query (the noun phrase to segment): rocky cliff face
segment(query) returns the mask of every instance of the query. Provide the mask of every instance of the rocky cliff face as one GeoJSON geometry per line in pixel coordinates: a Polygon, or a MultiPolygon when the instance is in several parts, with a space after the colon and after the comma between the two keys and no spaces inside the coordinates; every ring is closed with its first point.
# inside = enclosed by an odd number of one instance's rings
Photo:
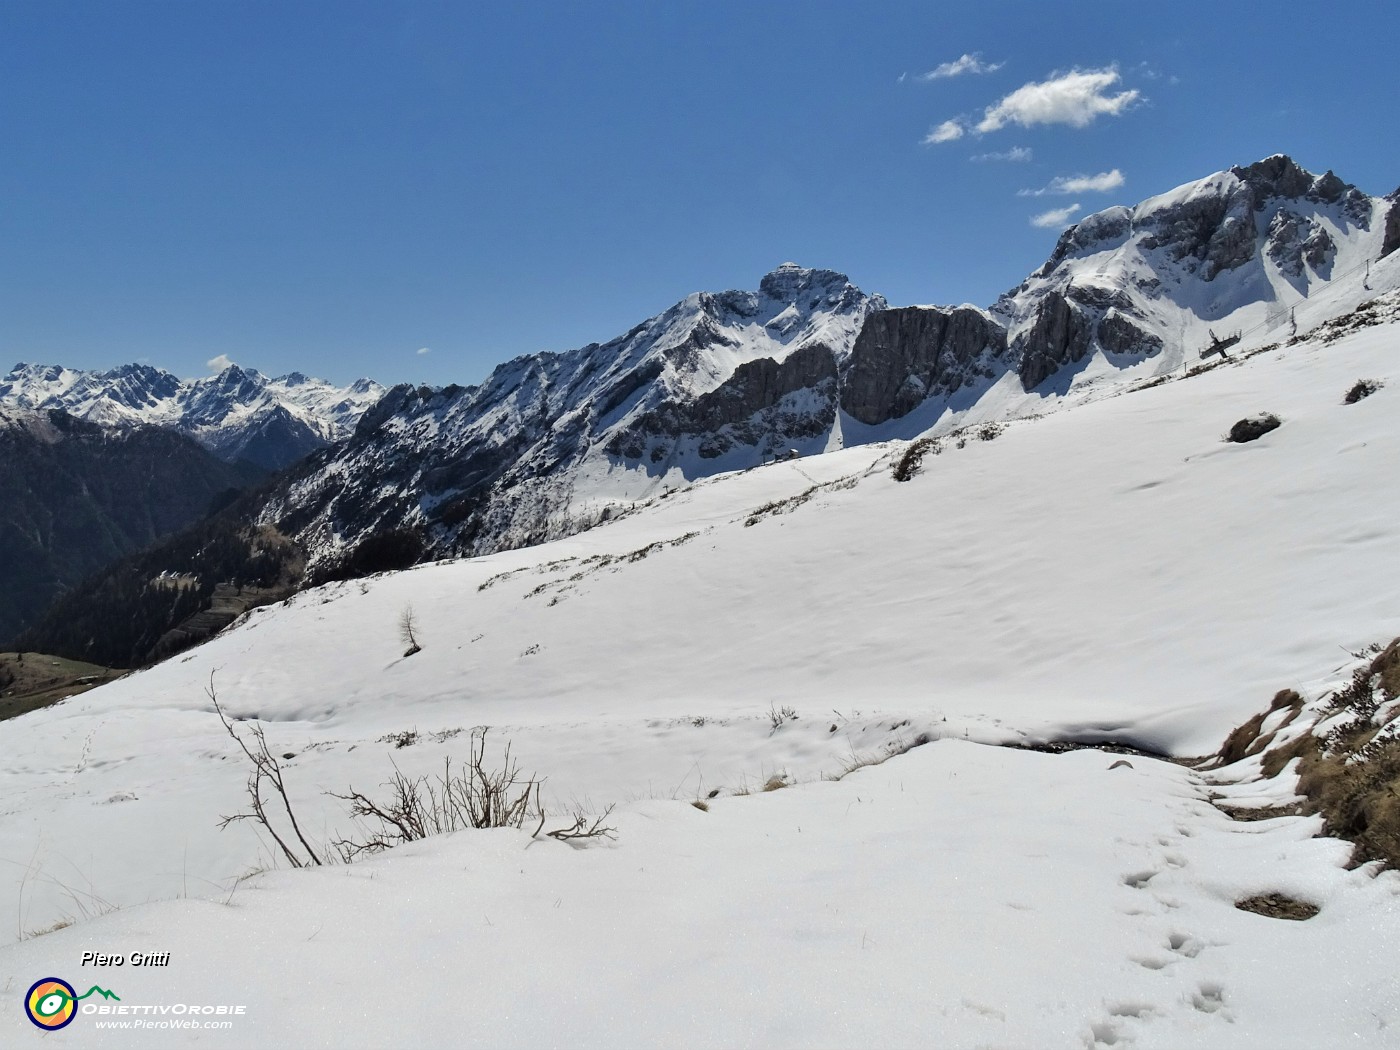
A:
{"type": "Polygon", "coordinates": [[[1093,322],[1080,307],[1058,291],[1051,291],[1045,295],[1037,306],[1031,326],[1018,335],[1015,344],[1019,358],[1018,373],[1025,388],[1029,391],[1067,365],[1079,362],[1088,354],[1093,328],[1093,322]]]}
{"type": "Polygon", "coordinates": [[[871,316],[857,338],[842,384],[840,406],[852,418],[873,426],[905,415],[930,397],[951,395],[963,387],[994,377],[1005,368],[1001,363],[1007,350],[1005,328],[984,312],[971,307],[952,308],[916,307],[882,311],[871,316]]]}
{"type": "Polygon", "coordinates": [[[779,361],[767,357],[742,363],[721,385],[693,400],[670,398],[618,431],[605,446],[609,454],[624,459],[661,462],[674,454],[681,439],[697,439],[696,451],[702,459],[713,459],[743,445],[771,454],[797,438],[814,438],[829,430],[835,417],[837,354],[822,342],[804,345],[779,361]],[[784,404],[799,392],[808,395],[798,404],[784,404]]]}
{"type": "Polygon", "coordinates": [[[1150,331],[1132,297],[1124,291],[1093,284],[1076,285],[1071,282],[1062,290],[1048,289],[1036,306],[1030,325],[1020,329],[1011,344],[1018,374],[1025,390],[1031,391],[1067,366],[1080,363],[1096,349],[1111,359],[1142,359],[1157,353],[1163,346],[1162,338],[1150,331]]]}
{"type": "Polygon", "coordinates": [[[1385,218],[1383,244],[1380,253],[1382,257],[1388,255],[1400,246],[1400,188],[1388,195],[1386,199],[1389,205],[1385,218]]]}

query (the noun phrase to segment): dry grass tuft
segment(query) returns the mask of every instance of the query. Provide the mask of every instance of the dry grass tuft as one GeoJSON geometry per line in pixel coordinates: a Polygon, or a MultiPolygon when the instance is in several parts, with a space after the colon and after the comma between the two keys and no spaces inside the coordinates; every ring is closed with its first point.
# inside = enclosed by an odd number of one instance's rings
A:
{"type": "Polygon", "coordinates": [[[911,442],[901,457],[895,464],[892,470],[893,479],[898,482],[908,482],[918,471],[926,454],[938,455],[941,451],[941,440],[933,437],[924,437],[911,442]]]}
{"type": "Polygon", "coordinates": [[[1354,404],[1376,392],[1383,384],[1377,380],[1360,379],[1348,391],[1344,397],[1344,403],[1348,405],[1354,404]]]}
{"type": "Polygon", "coordinates": [[[1293,689],[1285,689],[1276,694],[1268,711],[1259,713],[1231,732],[1221,749],[1219,765],[1228,765],[1265,750],[1274,737],[1274,732],[1261,739],[1260,731],[1264,722],[1270,714],[1284,707],[1293,707],[1293,713],[1280,724],[1280,729],[1292,722],[1302,710],[1303,698],[1293,689]]]}
{"type": "MultiPolygon", "coordinates": [[[[1326,699],[1324,713],[1329,729],[1322,738],[1309,731],[1285,745],[1266,750],[1267,743],[1246,744],[1248,754],[1263,752],[1261,771],[1268,777],[1278,776],[1291,761],[1298,760],[1298,792],[1308,799],[1306,810],[1323,816],[1325,833],[1355,843],[1354,862],[1377,859],[1392,867],[1400,867],[1400,735],[1395,708],[1383,713],[1382,706],[1400,695],[1400,638],[1384,649],[1371,648],[1373,659],[1356,670],[1350,683],[1326,699]]],[[[1222,747],[1222,760],[1233,744],[1237,752],[1246,727],[1240,727],[1222,747]]]]}

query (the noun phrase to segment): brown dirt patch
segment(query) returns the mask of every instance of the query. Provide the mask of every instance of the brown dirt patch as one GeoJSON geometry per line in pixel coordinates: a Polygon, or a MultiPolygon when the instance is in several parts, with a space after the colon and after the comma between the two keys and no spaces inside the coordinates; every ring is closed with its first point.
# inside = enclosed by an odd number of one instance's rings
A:
{"type": "Polygon", "coordinates": [[[1297,921],[1304,921],[1318,914],[1320,909],[1315,905],[1275,892],[1251,896],[1237,901],[1235,905],[1238,909],[1269,917],[1297,921]]]}

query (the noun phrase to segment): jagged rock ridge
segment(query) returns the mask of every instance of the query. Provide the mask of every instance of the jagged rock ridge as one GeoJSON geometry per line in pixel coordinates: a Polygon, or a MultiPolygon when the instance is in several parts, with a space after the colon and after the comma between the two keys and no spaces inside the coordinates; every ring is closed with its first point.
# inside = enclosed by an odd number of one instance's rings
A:
{"type": "Polygon", "coordinates": [[[406,526],[418,530],[435,553],[478,553],[540,540],[583,527],[621,505],[682,479],[753,465],[793,448],[805,453],[907,430],[906,418],[926,427],[948,413],[1014,414],[1071,391],[1081,379],[1168,371],[1198,358],[1214,326],[1287,325],[1290,307],[1380,250],[1396,209],[1327,173],[1317,177],[1281,155],[1246,166],[1232,168],[1129,207],[1110,207],[1065,230],[1045,264],[988,310],[974,306],[890,308],[836,272],[784,264],[760,280],[757,291],[697,292],[614,340],[562,354],[533,354],[502,365],[480,387],[395,388],[364,418],[345,445],[313,456],[263,517],[305,539],[314,559],[333,559],[373,533],[406,526]]]}

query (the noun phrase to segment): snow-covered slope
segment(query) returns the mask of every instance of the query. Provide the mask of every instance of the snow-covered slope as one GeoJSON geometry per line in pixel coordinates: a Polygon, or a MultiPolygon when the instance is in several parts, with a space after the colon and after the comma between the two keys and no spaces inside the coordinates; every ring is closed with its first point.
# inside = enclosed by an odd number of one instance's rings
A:
{"type": "MultiPolygon", "coordinates": [[[[1345,671],[1350,650],[1400,634],[1400,508],[1397,504],[1400,299],[1391,291],[1363,313],[1295,343],[1182,378],[946,441],[907,484],[890,477],[905,444],[874,444],[701,480],[604,526],[555,543],[314,590],[262,611],[187,655],[5,725],[0,772],[0,908],[23,932],[111,904],[125,910],[0,951],[0,1031],[24,1027],[18,994],[47,973],[112,988],[128,1002],[246,1002],[234,1045],[502,1044],[1171,1046],[1387,1045],[1400,1022],[1389,976],[1400,962],[1400,876],[1346,870],[1347,847],[1318,838],[1315,817],[1231,824],[1207,800],[1221,786],[1182,766],[1092,752],[1057,757],[980,746],[990,742],[1115,739],[1181,754],[1204,754],[1286,685],[1314,696],[1345,671]],[[350,827],[341,803],[323,794],[432,771],[478,727],[543,776],[550,810],[618,804],[616,841],[577,851],[511,831],[461,833],[344,868],[230,880],[274,858],[248,825],[215,826],[244,805],[245,766],[204,695],[211,682],[229,713],[264,726],[311,840],[323,844],[350,827]],[[1319,917],[1296,925],[1235,910],[1240,895],[1284,891],[1323,906],[1319,917]],[[78,969],[81,950],[172,951],[162,971],[78,969]],[[1283,426],[1248,445],[1221,440],[1236,419],[1274,411],[1283,426]],[[820,777],[923,740],[929,743],[832,785],[820,777]],[[422,651],[405,659],[398,622],[411,605],[422,651]],[[1361,377],[1383,384],[1355,405],[1342,396],[1361,377]],[[443,971],[464,1007],[443,1017],[443,971]],[[742,798],[778,774],[795,787],[742,798]],[[217,902],[139,903],[210,891],[217,902]]],[[[83,1015],[67,1031],[76,1044],[126,1042],[83,1015]]],[[[1391,257],[1372,276],[1398,284],[1391,257]]]]}
{"type": "Polygon", "coordinates": [[[258,372],[231,365],[212,377],[184,381],[150,365],[132,364],[101,372],[70,369],[62,366],[19,363],[0,383],[0,404],[29,409],[61,409],[73,415],[106,426],[160,425],[180,430],[228,461],[245,459],[267,468],[280,468],[304,456],[307,452],[348,435],[363,412],[383,395],[384,388],[365,378],[343,389],[298,373],[270,379],[258,372]]]}
{"type": "Polygon", "coordinates": [[[0,974],[14,986],[0,1001],[0,1029],[12,1046],[52,1038],[25,1030],[20,996],[40,976],[65,976],[80,995],[96,982],[122,1002],[86,1001],[109,1014],[79,1015],[63,1033],[65,1046],[384,1047],[918,1047],[1159,1048],[1393,1047],[1400,879],[1344,869],[1345,845],[1311,837],[1314,821],[1294,819],[1235,825],[1203,799],[1207,786],[1185,769],[1140,758],[1124,769],[1100,751],[1054,756],[943,741],[848,777],[745,798],[718,798],[703,813],[682,800],[637,802],[616,815],[617,842],[580,850],[513,830],[471,832],[403,848],[360,865],[259,876],[217,901],[183,900],[135,908],[0,951],[0,974]],[[1322,915],[1301,925],[1236,910],[1234,899],[1282,888],[1323,905],[1322,915]],[[240,1015],[196,1016],[193,1025],[229,1023],[227,1031],[115,1031],[98,1025],[191,1021],[173,1005],[245,1008],[240,1015]],[[79,968],[82,951],[169,951],[169,965],[157,968],[79,968]]]}
{"type": "Polygon", "coordinates": [[[1303,332],[1377,294],[1369,270],[1400,242],[1400,203],[1368,196],[1329,172],[1317,177],[1280,155],[1243,168],[1231,168],[1128,208],[1110,208],[1065,231],[1047,264],[991,307],[889,307],[836,273],[785,264],[762,279],[758,292],[697,293],[613,341],[562,354],[531,355],[500,366],[482,387],[396,388],[366,417],[350,442],[310,462],[261,512],[305,544],[313,564],[331,561],[377,532],[413,528],[437,554],[484,553],[570,534],[679,484],[796,452],[809,455],[855,445],[1044,413],[1198,364],[1219,338],[1245,351],[1303,332]]]}

